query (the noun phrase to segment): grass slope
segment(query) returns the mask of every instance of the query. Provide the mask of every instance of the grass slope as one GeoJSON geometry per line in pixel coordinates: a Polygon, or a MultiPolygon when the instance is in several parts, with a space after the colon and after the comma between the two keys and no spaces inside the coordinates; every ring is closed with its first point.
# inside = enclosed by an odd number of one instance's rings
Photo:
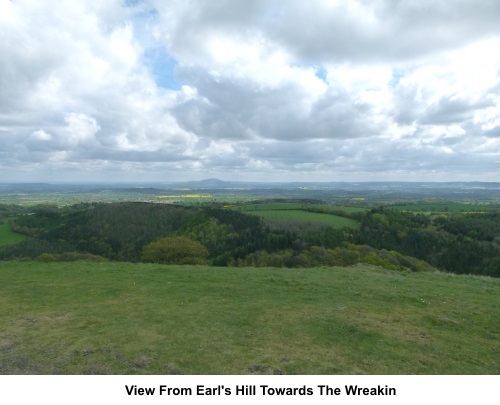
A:
{"type": "Polygon", "coordinates": [[[0,246],[4,245],[13,244],[21,241],[27,238],[25,237],[27,236],[17,233],[11,231],[10,226],[4,218],[3,223],[0,220],[0,246]]]}
{"type": "Polygon", "coordinates": [[[370,267],[303,269],[223,268],[169,266],[121,263],[64,263],[0,262],[0,374],[384,374],[500,374],[500,280],[442,274],[414,273],[393,273],[370,267]]]}
{"type": "MultiPolygon", "coordinates": [[[[275,224],[285,223],[311,224],[327,226],[338,228],[348,227],[355,229],[359,228],[359,223],[355,220],[325,212],[326,213],[320,213],[305,211],[303,203],[283,202],[280,203],[273,202],[269,203],[247,204],[232,208],[248,214],[259,216],[275,224]]],[[[330,208],[326,206],[321,206],[325,211],[330,208]]],[[[351,210],[346,210],[346,212],[355,212],[351,210]]]]}
{"type": "Polygon", "coordinates": [[[316,213],[299,210],[261,210],[263,211],[247,212],[266,219],[278,222],[294,222],[315,224],[319,224],[336,228],[348,227],[355,229],[359,228],[359,223],[356,221],[351,219],[330,214],[316,213]]]}

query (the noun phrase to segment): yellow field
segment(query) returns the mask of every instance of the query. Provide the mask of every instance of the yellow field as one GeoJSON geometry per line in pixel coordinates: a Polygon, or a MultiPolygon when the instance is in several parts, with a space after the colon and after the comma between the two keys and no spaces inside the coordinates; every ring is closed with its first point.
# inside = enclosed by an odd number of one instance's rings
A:
{"type": "Polygon", "coordinates": [[[161,195],[157,197],[160,198],[213,198],[213,196],[208,194],[201,195],[197,194],[186,194],[184,195],[161,195]]]}

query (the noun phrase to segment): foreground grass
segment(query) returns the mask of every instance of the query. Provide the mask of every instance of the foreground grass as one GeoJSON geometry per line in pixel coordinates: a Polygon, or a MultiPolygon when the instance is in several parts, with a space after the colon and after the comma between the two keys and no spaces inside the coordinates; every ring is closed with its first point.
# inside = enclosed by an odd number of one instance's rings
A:
{"type": "Polygon", "coordinates": [[[370,267],[307,269],[222,268],[169,266],[122,263],[66,263],[0,262],[0,374],[314,374],[500,374],[500,280],[441,274],[393,273],[370,267]]]}

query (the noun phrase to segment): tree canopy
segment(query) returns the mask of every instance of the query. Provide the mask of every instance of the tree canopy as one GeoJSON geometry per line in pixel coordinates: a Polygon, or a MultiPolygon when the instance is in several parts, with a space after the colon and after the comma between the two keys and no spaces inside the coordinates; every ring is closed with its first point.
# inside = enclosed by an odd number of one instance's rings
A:
{"type": "Polygon", "coordinates": [[[144,247],[142,257],[143,261],[150,262],[168,264],[206,264],[209,253],[206,247],[199,242],[190,239],[185,237],[164,237],[150,243],[144,247]]]}

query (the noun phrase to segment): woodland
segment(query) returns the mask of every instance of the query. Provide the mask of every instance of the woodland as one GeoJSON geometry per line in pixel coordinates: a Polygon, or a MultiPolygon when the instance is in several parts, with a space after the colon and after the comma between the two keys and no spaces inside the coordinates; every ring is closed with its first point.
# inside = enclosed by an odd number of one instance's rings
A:
{"type": "Polygon", "coordinates": [[[442,213],[431,215],[413,210],[405,211],[382,206],[364,210],[348,210],[341,207],[333,208],[308,201],[296,207],[298,213],[319,212],[353,220],[354,226],[342,227],[329,226],[316,222],[283,222],[277,226],[267,219],[222,203],[212,203],[193,206],[144,202],[125,202],[105,203],[89,202],[58,207],[49,204],[27,207],[5,204],[0,206],[0,220],[9,223],[12,231],[27,236],[21,242],[0,246],[0,260],[69,261],[105,261],[148,262],[168,264],[197,264],[232,267],[256,267],[305,268],[327,266],[350,266],[358,264],[369,264],[396,271],[442,271],[452,273],[500,277],[500,213],[493,211],[465,213],[442,213]]]}

